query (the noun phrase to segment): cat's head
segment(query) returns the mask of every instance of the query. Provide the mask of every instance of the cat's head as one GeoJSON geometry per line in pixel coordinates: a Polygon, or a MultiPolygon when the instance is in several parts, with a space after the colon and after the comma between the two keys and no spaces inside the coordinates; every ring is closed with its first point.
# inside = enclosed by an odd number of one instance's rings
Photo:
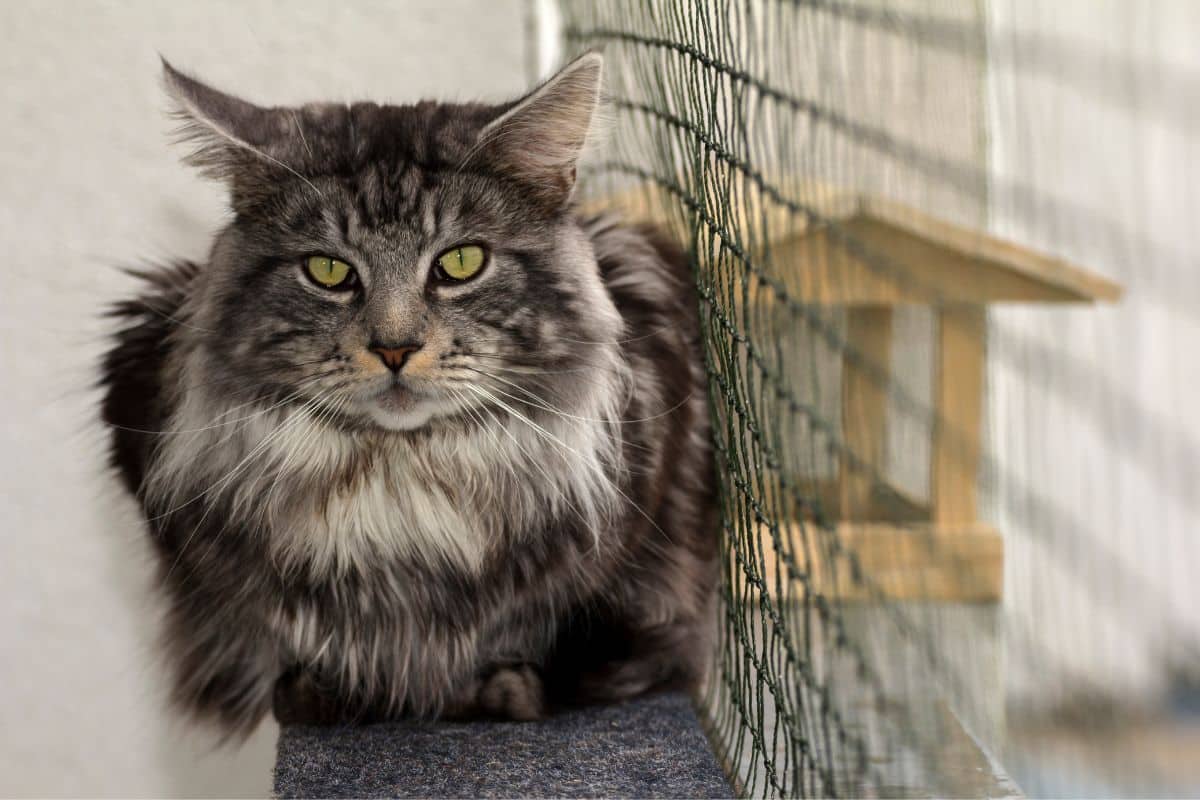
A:
{"type": "Polygon", "coordinates": [[[221,233],[188,302],[189,325],[180,331],[203,364],[203,381],[238,399],[312,404],[346,425],[412,431],[476,408],[560,403],[565,394],[590,391],[584,374],[603,367],[601,354],[619,338],[621,321],[601,282],[591,245],[569,209],[577,166],[600,97],[601,57],[588,53],[530,94],[514,102],[498,105],[425,102],[403,107],[365,103],[263,108],[206,86],[164,63],[165,81],[194,149],[188,161],[228,185],[234,218],[221,233]]]}

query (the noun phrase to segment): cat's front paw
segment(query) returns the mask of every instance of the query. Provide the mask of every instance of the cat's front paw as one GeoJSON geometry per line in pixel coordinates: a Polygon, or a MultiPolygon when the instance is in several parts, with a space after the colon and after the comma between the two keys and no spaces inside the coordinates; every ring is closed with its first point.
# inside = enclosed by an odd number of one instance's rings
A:
{"type": "Polygon", "coordinates": [[[532,721],[544,718],[546,711],[545,692],[541,678],[531,666],[524,664],[498,669],[481,681],[476,696],[477,707],[483,714],[518,721],[532,721]]]}

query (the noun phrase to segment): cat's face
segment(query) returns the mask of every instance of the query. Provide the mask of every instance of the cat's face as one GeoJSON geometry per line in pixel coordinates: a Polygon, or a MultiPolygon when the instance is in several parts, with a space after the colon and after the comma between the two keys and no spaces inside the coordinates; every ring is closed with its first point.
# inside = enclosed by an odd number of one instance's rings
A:
{"type": "Polygon", "coordinates": [[[590,246],[567,209],[576,164],[597,98],[600,59],[588,55],[533,94],[511,105],[312,106],[296,109],[261,109],[218,93],[168,69],[168,84],[188,119],[188,134],[200,144],[193,161],[230,182],[236,218],[219,237],[193,311],[208,370],[240,399],[307,404],[338,424],[410,431],[452,416],[480,421],[503,407],[558,406],[566,393],[585,391],[593,349],[618,338],[620,321],[602,285],[590,246]]]}

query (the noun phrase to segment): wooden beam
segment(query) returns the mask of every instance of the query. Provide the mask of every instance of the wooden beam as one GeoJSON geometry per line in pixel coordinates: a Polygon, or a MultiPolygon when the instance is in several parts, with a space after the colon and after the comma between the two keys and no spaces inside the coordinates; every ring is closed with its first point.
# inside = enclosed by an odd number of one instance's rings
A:
{"type": "MultiPolygon", "coordinates": [[[[978,523],[955,527],[924,524],[840,523],[831,530],[798,522],[786,524],[780,532],[783,553],[777,551],[765,525],[758,528],[757,554],[745,557],[763,571],[760,577],[769,594],[778,599],[802,600],[806,596],[803,580],[792,579],[788,561],[806,578],[814,591],[834,600],[860,602],[895,600],[972,603],[989,603],[1001,600],[1003,581],[1003,542],[999,533],[989,525],[978,523]]],[[[743,580],[742,571],[735,562],[733,570],[734,580],[743,580]]]]}
{"type": "Polygon", "coordinates": [[[880,375],[890,375],[893,313],[889,307],[853,307],[846,310],[847,342],[851,350],[850,357],[844,357],[842,367],[842,439],[848,453],[839,457],[840,516],[848,521],[869,519],[874,482],[884,469],[888,382],[879,380],[880,375]],[[851,456],[863,463],[851,464],[851,456]]]}
{"type": "MultiPolygon", "coordinates": [[[[791,299],[803,303],[842,305],[935,305],[964,303],[1025,302],[1081,303],[1118,300],[1123,292],[1119,285],[1080,267],[975,229],[956,226],[892,201],[815,184],[801,184],[789,193],[814,215],[810,218],[752,192],[741,197],[737,206],[714,215],[727,230],[712,232],[719,242],[726,236],[736,239],[728,243],[742,249],[769,280],[785,286],[791,299]]],[[[678,222],[692,213],[671,217],[665,210],[680,206],[677,197],[649,185],[637,190],[594,199],[583,205],[586,212],[616,211],[631,221],[661,225],[686,240],[678,222]]],[[[777,300],[776,293],[761,282],[752,282],[751,289],[768,304],[777,300]]]]}
{"type": "MultiPolygon", "coordinates": [[[[918,211],[911,207],[875,196],[866,196],[860,201],[860,215],[878,225],[913,236],[935,245],[944,252],[954,254],[965,263],[974,263],[989,272],[1034,282],[1042,292],[1060,292],[1059,299],[1066,302],[1118,301],[1123,293],[1122,287],[1113,281],[1061,259],[1042,254],[1030,248],[985,233],[981,230],[957,226],[918,211]]],[[[993,300],[1054,300],[1053,296],[1039,297],[1036,291],[1029,296],[1003,297],[998,285],[993,300]]]]}
{"type": "Polygon", "coordinates": [[[986,310],[977,306],[956,306],[939,309],[938,313],[935,373],[933,400],[936,417],[931,466],[931,517],[934,524],[959,525],[974,523],[977,518],[977,484],[979,464],[985,353],[986,310]]]}

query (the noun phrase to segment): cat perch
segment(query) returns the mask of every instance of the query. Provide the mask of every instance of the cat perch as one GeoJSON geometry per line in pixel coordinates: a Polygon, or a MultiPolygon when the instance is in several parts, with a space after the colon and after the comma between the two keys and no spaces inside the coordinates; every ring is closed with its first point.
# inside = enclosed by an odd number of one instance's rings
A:
{"type": "MultiPolygon", "coordinates": [[[[820,587],[844,599],[861,599],[868,593],[861,582],[850,580],[849,552],[853,554],[872,587],[888,598],[970,602],[998,601],[1003,579],[1003,544],[999,532],[978,518],[978,482],[985,369],[986,308],[995,303],[1090,303],[1119,300],[1122,287],[1084,269],[980,232],[953,225],[893,202],[818,186],[797,192],[802,202],[747,201],[757,193],[748,193],[732,218],[714,219],[650,190],[618,195],[597,202],[594,207],[615,209],[634,220],[653,222],[685,235],[687,213],[701,215],[701,225],[718,240],[735,237],[763,268],[749,273],[746,293],[721,305],[763,308],[776,319],[788,317],[768,310],[779,304],[844,308],[845,322],[841,391],[841,453],[837,479],[816,489],[825,518],[836,533],[836,548],[822,561],[819,546],[801,547],[801,520],[779,533],[782,549],[811,554],[796,561],[820,587]],[[881,480],[892,364],[893,313],[898,306],[928,306],[934,314],[935,357],[931,398],[932,433],[929,500],[919,501],[881,480]]],[[[775,575],[776,548],[763,532],[761,552],[766,575],[775,575]]],[[[830,536],[808,525],[810,536],[830,536]]]]}

